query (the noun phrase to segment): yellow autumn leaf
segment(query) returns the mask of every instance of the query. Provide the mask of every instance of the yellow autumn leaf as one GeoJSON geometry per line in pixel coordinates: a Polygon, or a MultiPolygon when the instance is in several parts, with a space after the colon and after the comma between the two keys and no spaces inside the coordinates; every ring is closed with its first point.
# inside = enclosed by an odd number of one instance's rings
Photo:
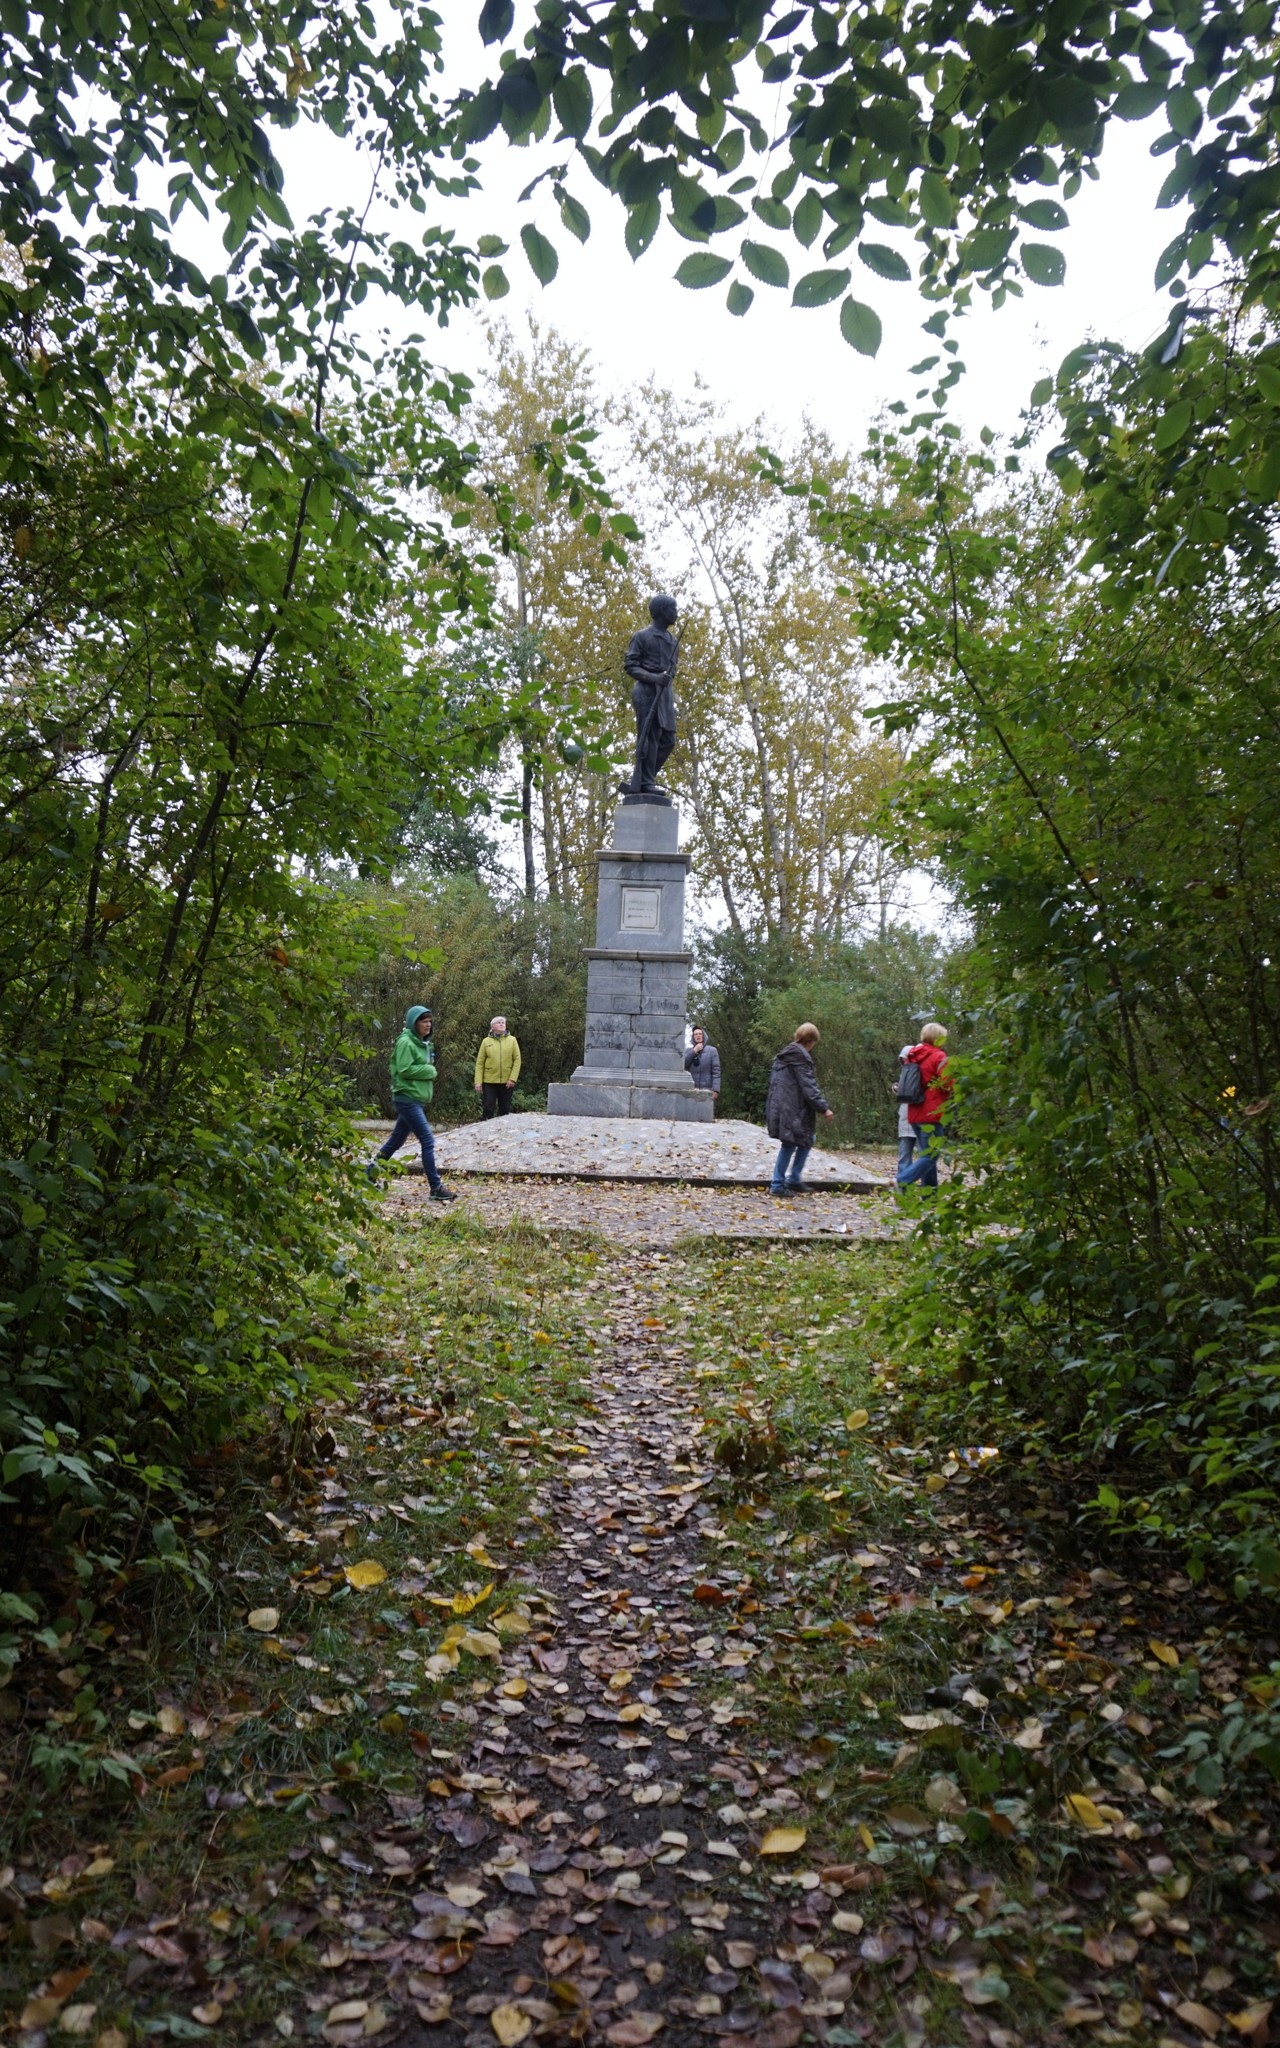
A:
{"type": "Polygon", "coordinates": [[[855,1431],[864,1428],[869,1420],[869,1411],[864,1408],[858,1408],[844,1418],[846,1430],[855,1431]]]}
{"type": "Polygon", "coordinates": [[[474,1656],[484,1658],[499,1658],[501,1651],[501,1642],[495,1634],[481,1631],[468,1630],[461,1638],[459,1647],[467,1651],[474,1656]]]}
{"type": "Polygon", "coordinates": [[[530,1617],[527,1612],[519,1609],[504,1610],[491,1618],[491,1626],[503,1634],[520,1635],[529,1634],[532,1625],[530,1617]]]}
{"type": "Polygon", "coordinates": [[[941,1473],[930,1473],[925,1480],[925,1490],[929,1493],[935,1493],[943,1489],[947,1483],[945,1475],[941,1473]]]}
{"type": "Polygon", "coordinates": [[[516,2048],[532,2033],[532,2020],[519,2007],[511,2003],[504,2003],[495,2007],[490,2016],[490,2022],[501,2048],[516,2048]]]}
{"type": "Polygon", "coordinates": [[[371,1559],[364,1559],[344,1568],[344,1575],[348,1583],[357,1590],[364,1590],[383,1583],[387,1576],[386,1568],[378,1561],[371,1559]]]}
{"type": "Polygon", "coordinates": [[[1068,1817],[1083,1827],[1096,1831],[1105,1829],[1107,1824],[1093,1800],[1083,1793],[1067,1795],[1064,1802],[1068,1817]]]}
{"type": "Polygon", "coordinates": [[[494,1589],[494,1582],[490,1582],[475,1594],[461,1592],[455,1593],[450,1604],[453,1612],[459,1615],[464,1615],[471,1612],[489,1598],[494,1589]]]}
{"type": "Polygon", "coordinates": [[[251,1611],[248,1616],[248,1626],[257,1632],[268,1633],[277,1627],[279,1619],[279,1610],[271,1606],[251,1611]]]}
{"type": "Polygon", "coordinates": [[[770,1830],[765,1836],[760,1846],[760,1855],[781,1855],[794,1853],[804,1845],[806,1838],[806,1830],[802,1827],[779,1827],[770,1830]]]}
{"type": "Polygon", "coordinates": [[[616,1692],[625,1690],[630,1684],[634,1674],[629,1670],[624,1669],[611,1674],[607,1682],[609,1690],[616,1692]]]}
{"type": "Polygon", "coordinates": [[[875,1848],[875,1839],[870,1829],[865,1822],[859,1822],[858,1827],[858,1833],[864,1847],[868,1852],[875,1848]]]}
{"type": "Polygon", "coordinates": [[[162,1706],[157,1713],[157,1723],[162,1733],[169,1736],[178,1736],[185,1732],[186,1722],[182,1711],[172,1706],[162,1706]]]}
{"type": "Polygon", "coordinates": [[[503,1696],[518,1699],[524,1696],[528,1690],[527,1681],[522,1677],[517,1676],[506,1681],[500,1689],[503,1696]]]}
{"type": "Polygon", "coordinates": [[[1153,1656],[1160,1662],[1170,1668],[1177,1668],[1180,1663],[1180,1657],[1178,1651],[1170,1644],[1153,1639],[1149,1642],[1148,1647],[1153,1656]]]}
{"type": "Polygon", "coordinates": [[[1227,2016],[1229,2026],[1243,2034],[1252,2034],[1258,2031],[1270,2015],[1274,2001],[1267,2001],[1257,2003],[1227,2016]]]}

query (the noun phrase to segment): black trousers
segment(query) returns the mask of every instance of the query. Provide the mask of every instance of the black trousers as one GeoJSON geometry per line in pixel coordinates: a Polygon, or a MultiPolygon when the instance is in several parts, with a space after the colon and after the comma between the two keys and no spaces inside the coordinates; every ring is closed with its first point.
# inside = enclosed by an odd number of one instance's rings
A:
{"type": "Polygon", "coordinates": [[[489,1120],[495,1115],[506,1115],[510,1109],[513,1090],[504,1084],[486,1082],[482,1084],[482,1120],[489,1120]]]}
{"type": "Polygon", "coordinates": [[[676,737],[674,729],[659,724],[651,714],[652,707],[643,703],[641,691],[638,686],[632,695],[637,718],[637,744],[634,769],[630,784],[631,792],[637,793],[654,790],[659,772],[674,748],[676,737]]]}

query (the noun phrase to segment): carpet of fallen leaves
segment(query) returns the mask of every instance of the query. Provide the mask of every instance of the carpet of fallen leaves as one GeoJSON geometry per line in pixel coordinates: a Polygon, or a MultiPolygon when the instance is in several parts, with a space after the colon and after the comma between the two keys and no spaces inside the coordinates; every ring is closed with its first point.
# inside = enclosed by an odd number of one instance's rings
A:
{"type": "Polygon", "coordinates": [[[383,1342],[366,1360],[358,1399],[315,1429],[308,1466],[277,1470],[243,1450],[209,1486],[207,1594],[158,1599],[125,1579],[95,1604],[74,1600],[1,1697],[0,2007],[24,2048],[78,2038],[117,2048],[153,2037],[237,2042],[570,2043],[943,2048],[1268,2041],[1279,1976],[1274,1782],[1245,1736],[1272,1710],[1271,1625],[1141,1555],[1090,1557],[1061,1488],[976,1446],[932,1446],[903,1437],[895,1385],[870,1354],[863,1321],[910,1246],[692,1243],[668,1252],[406,1208],[393,1211],[383,1342]]]}

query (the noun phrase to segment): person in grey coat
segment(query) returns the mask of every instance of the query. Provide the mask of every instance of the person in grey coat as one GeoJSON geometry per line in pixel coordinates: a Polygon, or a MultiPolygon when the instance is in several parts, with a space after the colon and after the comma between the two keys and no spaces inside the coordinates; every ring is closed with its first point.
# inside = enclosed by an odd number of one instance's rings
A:
{"type": "Polygon", "coordinates": [[[766,1130],[780,1142],[770,1187],[770,1195],[785,1198],[803,1191],[803,1171],[814,1141],[818,1113],[829,1123],[834,1115],[818,1088],[811,1050],[821,1038],[817,1026],[807,1022],[798,1026],[792,1042],[781,1050],[772,1063],[766,1109],[766,1130]]]}
{"type": "Polygon", "coordinates": [[[695,1088],[712,1092],[713,1102],[718,1096],[721,1083],[721,1066],[717,1048],[707,1042],[705,1030],[696,1026],[692,1033],[692,1044],[684,1055],[684,1067],[691,1075],[695,1088]]]}

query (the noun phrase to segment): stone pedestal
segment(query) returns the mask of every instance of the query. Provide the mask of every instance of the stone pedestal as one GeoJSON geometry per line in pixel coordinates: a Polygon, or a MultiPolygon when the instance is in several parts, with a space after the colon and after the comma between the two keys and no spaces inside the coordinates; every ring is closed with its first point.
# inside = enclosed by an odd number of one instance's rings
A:
{"type": "Polygon", "coordinates": [[[692,955],[684,950],[684,896],[690,856],[678,852],[679,814],[668,798],[625,797],[615,815],[612,845],[596,852],[599,869],[596,946],[588,950],[587,1015],[584,1060],[568,1082],[553,1084],[548,1089],[548,1115],[712,1121],[714,1105],[709,1091],[695,1089],[683,1066],[688,973],[692,955]]]}

